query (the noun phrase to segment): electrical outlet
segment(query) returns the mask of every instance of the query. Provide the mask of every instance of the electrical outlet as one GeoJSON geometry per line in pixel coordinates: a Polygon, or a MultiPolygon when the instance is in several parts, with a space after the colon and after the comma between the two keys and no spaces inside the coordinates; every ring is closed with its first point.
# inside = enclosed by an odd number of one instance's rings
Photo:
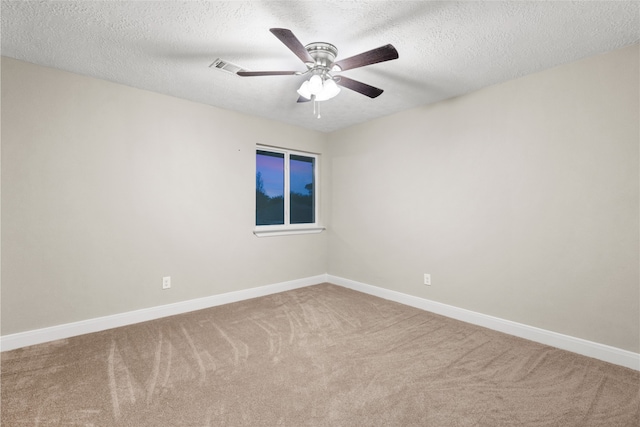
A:
{"type": "Polygon", "coordinates": [[[167,277],[163,277],[162,285],[162,289],[167,289],[171,288],[171,277],[169,276],[165,276],[167,277]]]}
{"type": "Polygon", "coordinates": [[[425,273],[424,276],[424,285],[430,286],[431,284],[431,278],[430,274],[425,273]]]}

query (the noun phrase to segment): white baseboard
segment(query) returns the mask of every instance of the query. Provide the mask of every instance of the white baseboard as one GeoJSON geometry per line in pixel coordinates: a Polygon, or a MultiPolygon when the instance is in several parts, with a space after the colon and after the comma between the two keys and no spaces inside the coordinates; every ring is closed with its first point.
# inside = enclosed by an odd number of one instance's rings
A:
{"type": "Polygon", "coordinates": [[[184,313],[216,306],[240,301],[322,283],[327,281],[327,274],[321,275],[227,293],[128,312],[30,331],[8,335],[0,336],[0,351],[7,351],[23,347],[105,330],[184,313]]]}
{"type": "Polygon", "coordinates": [[[119,314],[8,335],[0,337],[0,351],[4,351],[100,331],[235,302],[326,282],[459,320],[558,348],[640,371],[640,354],[530,326],[494,317],[402,293],[331,275],[325,274],[316,276],[227,293],[119,314]]]}
{"type": "Polygon", "coordinates": [[[640,354],[610,346],[514,322],[490,316],[429,300],[335,276],[327,275],[327,281],[334,284],[382,298],[480,326],[572,352],[636,370],[640,371],[640,354]]]}

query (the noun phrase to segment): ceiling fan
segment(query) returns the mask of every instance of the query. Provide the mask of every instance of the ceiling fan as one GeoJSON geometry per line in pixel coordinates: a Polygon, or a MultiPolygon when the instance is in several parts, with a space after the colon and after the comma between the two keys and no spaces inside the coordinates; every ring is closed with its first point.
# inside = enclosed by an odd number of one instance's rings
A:
{"type": "Polygon", "coordinates": [[[314,42],[304,46],[290,30],[281,28],[272,28],[269,30],[307,66],[307,71],[247,71],[237,68],[236,75],[244,77],[294,75],[311,75],[310,79],[305,81],[297,91],[300,96],[297,102],[322,101],[330,99],[337,95],[340,90],[339,85],[374,99],[381,94],[383,90],[350,78],[335,73],[395,59],[399,57],[397,50],[390,44],[379,47],[342,60],[336,61],[338,50],[334,45],[324,42],[314,42]]]}

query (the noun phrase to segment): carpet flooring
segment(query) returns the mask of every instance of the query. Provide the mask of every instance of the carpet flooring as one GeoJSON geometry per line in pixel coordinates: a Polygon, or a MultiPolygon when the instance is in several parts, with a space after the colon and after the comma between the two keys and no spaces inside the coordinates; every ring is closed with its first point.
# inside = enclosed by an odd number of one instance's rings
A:
{"type": "Polygon", "coordinates": [[[330,284],[322,284],[157,320],[6,352],[1,354],[1,426],[378,426],[577,426],[640,426],[640,372],[631,370],[437,315],[330,284]]]}

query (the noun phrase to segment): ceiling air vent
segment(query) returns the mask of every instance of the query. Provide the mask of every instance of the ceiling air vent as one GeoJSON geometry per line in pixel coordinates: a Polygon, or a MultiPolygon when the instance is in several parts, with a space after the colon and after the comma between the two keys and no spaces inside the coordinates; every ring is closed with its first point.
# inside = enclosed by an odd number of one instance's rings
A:
{"type": "Polygon", "coordinates": [[[213,68],[233,74],[235,74],[240,71],[244,71],[241,67],[218,58],[208,67],[213,68]]]}

